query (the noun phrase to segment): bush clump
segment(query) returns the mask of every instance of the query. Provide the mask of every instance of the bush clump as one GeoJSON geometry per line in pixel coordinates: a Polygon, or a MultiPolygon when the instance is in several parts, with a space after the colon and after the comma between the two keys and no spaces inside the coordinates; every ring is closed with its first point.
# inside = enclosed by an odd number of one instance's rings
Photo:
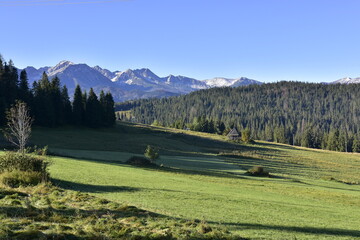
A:
{"type": "Polygon", "coordinates": [[[35,185],[41,182],[47,182],[49,179],[49,174],[47,170],[49,163],[44,156],[40,156],[32,154],[25,154],[17,152],[7,152],[2,156],[0,156],[0,168],[1,182],[5,185],[12,187],[35,185]]]}
{"type": "Polygon", "coordinates": [[[146,158],[150,160],[151,162],[155,162],[155,160],[159,158],[159,154],[158,149],[150,145],[147,145],[147,147],[144,154],[146,158]]]}
{"type": "Polygon", "coordinates": [[[248,172],[247,173],[252,176],[259,176],[268,177],[270,176],[269,172],[265,171],[263,167],[261,166],[255,166],[250,169],[246,171],[248,172]]]}
{"type": "Polygon", "coordinates": [[[138,166],[154,166],[154,162],[153,164],[148,158],[136,156],[133,156],[129,158],[126,162],[128,164],[138,166]]]}
{"type": "Polygon", "coordinates": [[[30,186],[34,186],[39,184],[44,181],[42,174],[40,172],[28,171],[23,171],[16,170],[9,172],[5,172],[2,174],[0,176],[1,183],[9,187],[14,188],[30,186]]]}

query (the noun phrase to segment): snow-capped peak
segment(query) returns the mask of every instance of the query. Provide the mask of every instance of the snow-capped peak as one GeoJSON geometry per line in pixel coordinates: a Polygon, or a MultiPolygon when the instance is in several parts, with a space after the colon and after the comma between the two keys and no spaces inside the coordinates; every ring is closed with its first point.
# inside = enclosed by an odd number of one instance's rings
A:
{"type": "Polygon", "coordinates": [[[335,84],[337,83],[344,84],[359,83],[360,83],[360,77],[356,78],[345,77],[345,78],[340,79],[333,82],[331,82],[335,84]]]}
{"type": "Polygon", "coordinates": [[[74,63],[70,61],[64,60],[60,62],[55,66],[49,69],[48,72],[49,75],[56,75],[56,74],[61,72],[63,71],[68,67],[72,65],[74,65],[74,63]]]}

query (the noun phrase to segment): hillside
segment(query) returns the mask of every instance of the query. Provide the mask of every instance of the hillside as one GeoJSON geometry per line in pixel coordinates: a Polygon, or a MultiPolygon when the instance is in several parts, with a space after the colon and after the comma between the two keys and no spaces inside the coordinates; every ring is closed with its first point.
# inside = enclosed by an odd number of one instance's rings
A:
{"type": "Polygon", "coordinates": [[[230,231],[246,238],[255,239],[355,239],[360,237],[358,227],[360,217],[357,210],[360,206],[360,193],[358,171],[360,163],[358,154],[340,153],[262,142],[251,145],[240,144],[227,141],[225,137],[217,135],[142,125],[122,123],[113,129],[100,129],[96,130],[67,128],[50,129],[38,128],[33,131],[32,143],[40,145],[47,144],[51,152],[61,156],[52,158],[51,174],[56,184],[62,188],[84,192],[117,202],[128,204],[152,212],[181,219],[205,219],[210,225],[219,223],[228,227],[230,231]],[[132,156],[141,156],[148,143],[160,148],[160,159],[157,164],[164,164],[159,168],[141,168],[122,164],[132,156]],[[257,178],[246,175],[245,170],[255,165],[263,165],[273,177],[269,178],[257,178]]]}
{"type": "Polygon", "coordinates": [[[219,129],[221,123],[225,124],[226,128],[236,127],[240,131],[247,128],[251,130],[251,134],[254,139],[271,141],[307,147],[318,148],[347,152],[360,152],[360,137],[359,133],[360,119],[360,85],[322,84],[294,82],[280,82],[258,85],[253,85],[234,88],[216,88],[197,91],[184,96],[174,97],[163,99],[150,99],[125,102],[117,106],[117,110],[131,110],[131,121],[148,124],[156,122],[161,125],[182,128],[188,127],[194,130],[209,132],[216,132],[223,133],[219,129]]]}

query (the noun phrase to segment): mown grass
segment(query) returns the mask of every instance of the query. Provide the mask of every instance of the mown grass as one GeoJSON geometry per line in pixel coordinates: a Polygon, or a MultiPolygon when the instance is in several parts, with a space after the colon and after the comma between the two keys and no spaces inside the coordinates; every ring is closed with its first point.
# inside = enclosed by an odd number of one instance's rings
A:
{"type": "Polygon", "coordinates": [[[185,220],[172,218],[142,210],[133,206],[125,205],[110,201],[106,199],[94,197],[84,193],[71,191],[47,185],[38,185],[37,187],[25,188],[13,190],[5,189],[0,188],[0,239],[230,239],[242,239],[238,236],[231,235],[225,228],[215,227],[210,227],[208,223],[200,220],[185,220]]]}
{"type": "Polygon", "coordinates": [[[179,219],[204,219],[210,223],[220,223],[228,227],[232,231],[250,239],[360,239],[360,211],[360,185],[343,183],[357,183],[359,179],[359,154],[350,154],[302,148],[264,142],[259,142],[254,145],[245,145],[229,142],[222,136],[178,130],[123,123],[112,129],[99,129],[95,130],[67,128],[51,129],[35,129],[32,140],[33,144],[48,145],[51,151],[61,155],[76,158],[54,157],[50,170],[56,184],[66,189],[77,190],[122,203],[132,204],[140,208],[166,216],[175,217],[179,219]],[[160,148],[162,168],[139,168],[123,164],[130,156],[142,155],[148,143],[160,148]],[[257,178],[244,175],[246,169],[262,164],[275,178],[257,178]]]}
{"type": "Polygon", "coordinates": [[[290,179],[277,179],[245,177],[235,177],[228,175],[197,174],[182,172],[177,173],[160,169],[144,169],[122,165],[85,161],[79,161],[74,159],[57,157],[53,159],[55,163],[51,168],[51,175],[58,180],[54,182],[62,187],[90,193],[112,200],[130,203],[142,208],[165,215],[184,219],[193,218],[205,219],[211,223],[221,223],[242,236],[255,239],[317,239],[354,239],[360,237],[359,225],[360,214],[357,210],[360,206],[360,190],[358,186],[342,184],[336,182],[309,180],[294,181],[290,179]]]}
{"type": "Polygon", "coordinates": [[[124,162],[133,155],[142,155],[147,145],[153,145],[159,148],[161,157],[159,163],[167,166],[190,169],[237,172],[242,173],[254,166],[261,165],[272,174],[288,177],[304,177],[316,179],[331,179],[348,183],[360,183],[360,177],[358,173],[360,166],[360,153],[344,153],[322,150],[304,148],[259,141],[255,144],[239,144],[228,141],[225,136],[181,130],[127,123],[121,123],[114,128],[90,130],[86,128],[75,129],[71,128],[47,129],[39,128],[34,131],[32,140],[33,144],[44,145],[49,145],[51,151],[61,155],[87,159],[124,162]]]}

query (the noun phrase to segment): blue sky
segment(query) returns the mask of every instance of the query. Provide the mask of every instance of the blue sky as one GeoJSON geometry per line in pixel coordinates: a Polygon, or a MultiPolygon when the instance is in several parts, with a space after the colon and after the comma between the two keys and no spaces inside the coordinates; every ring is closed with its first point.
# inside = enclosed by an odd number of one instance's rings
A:
{"type": "Polygon", "coordinates": [[[358,15],[360,8],[360,1],[356,0],[196,0],[131,0],[127,1],[107,0],[0,0],[0,17],[2,25],[0,39],[0,52],[6,60],[11,58],[20,69],[30,65],[37,67],[55,64],[62,60],[69,60],[78,63],[86,63],[91,66],[100,65],[113,71],[147,67],[162,77],[169,74],[182,75],[202,79],[221,77],[235,78],[243,76],[266,82],[285,80],[293,80],[313,82],[332,81],[344,77],[360,77],[360,19],[358,15]]]}

